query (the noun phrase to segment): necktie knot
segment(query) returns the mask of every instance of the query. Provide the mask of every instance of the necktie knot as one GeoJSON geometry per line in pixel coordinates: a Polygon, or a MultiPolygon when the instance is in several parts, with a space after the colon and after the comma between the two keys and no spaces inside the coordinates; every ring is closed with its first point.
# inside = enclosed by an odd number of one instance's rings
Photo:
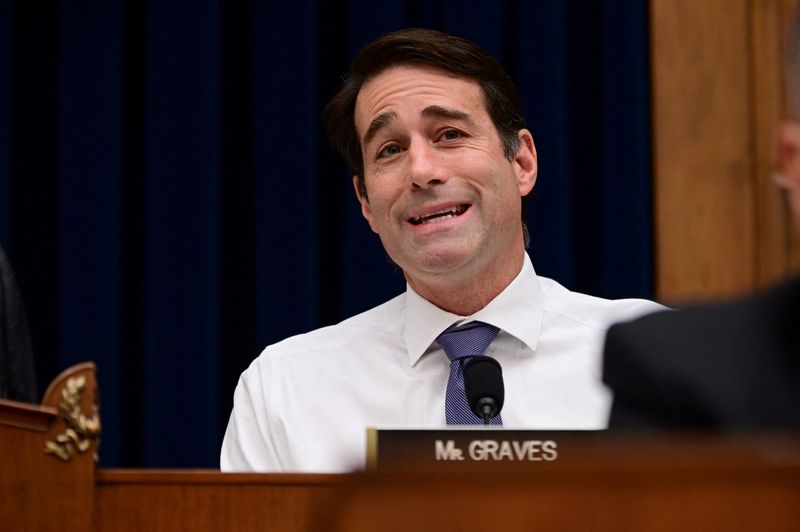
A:
{"type": "Polygon", "coordinates": [[[455,325],[450,327],[440,334],[437,341],[443,349],[450,360],[452,361],[467,357],[478,356],[483,355],[491,342],[496,338],[500,330],[496,327],[486,323],[475,321],[462,325],[455,325]]]}

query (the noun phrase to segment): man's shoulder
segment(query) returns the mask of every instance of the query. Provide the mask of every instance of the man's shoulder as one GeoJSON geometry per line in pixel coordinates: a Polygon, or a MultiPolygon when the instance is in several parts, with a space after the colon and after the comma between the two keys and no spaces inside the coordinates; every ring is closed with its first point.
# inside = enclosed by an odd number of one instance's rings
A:
{"type": "Polygon", "coordinates": [[[267,347],[262,355],[268,353],[273,357],[282,357],[300,353],[304,353],[311,356],[337,350],[342,350],[356,343],[367,343],[380,340],[401,334],[403,323],[403,312],[405,304],[405,292],[388,301],[344,320],[337,324],[323,327],[304,333],[292,336],[271,345],[267,347]]]}
{"type": "Polygon", "coordinates": [[[678,325],[689,326],[697,322],[702,323],[704,327],[715,326],[727,328],[731,322],[737,322],[741,325],[756,320],[770,321],[779,316],[782,311],[800,306],[800,279],[794,279],[754,294],[721,301],[692,304],[681,308],[676,312],[661,312],[638,319],[624,327],[630,329],[639,328],[656,329],[678,325]]]}
{"type": "Polygon", "coordinates": [[[652,348],[666,345],[675,348],[707,349],[707,343],[715,345],[724,342],[734,348],[746,346],[753,341],[763,342],[770,337],[785,335],[795,330],[792,310],[800,306],[800,280],[796,279],[749,296],[745,296],[723,301],[695,304],[676,311],[657,312],[629,322],[615,325],[609,333],[610,340],[619,339],[629,343],[644,342],[652,348]]]}
{"type": "Polygon", "coordinates": [[[539,277],[545,300],[545,313],[555,314],[592,328],[604,329],[614,323],[633,320],[642,316],[663,310],[665,307],[653,301],[637,298],[613,299],[607,299],[569,290],[554,280],[544,277],[539,277]]]}
{"type": "Polygon", "coordinates": [[[797,409],[790,406],[797,403],[800,377],[795,359],[800,338],[795,322],[796,309],[800,303],[800,282],[795,281],[749,296],[718,302],[691,305],[683,310],[656,313],[631,322],[614,326],[608,332],[604,351],[603,380],[612,390],[616,397],[610,425],[620,427],[677,426],[729,426],[746,427],[799,425],[797,409]]]}

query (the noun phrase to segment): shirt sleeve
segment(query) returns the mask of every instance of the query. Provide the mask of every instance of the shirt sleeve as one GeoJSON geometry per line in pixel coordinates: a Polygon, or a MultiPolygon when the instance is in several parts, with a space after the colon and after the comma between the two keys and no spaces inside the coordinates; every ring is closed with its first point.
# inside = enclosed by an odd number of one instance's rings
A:
{"type": "Polygon", "coordinates": [[[220,460],[220,469],[224,472],[280,472],[286,469],[281,458],[284,438],[280,435],[281,431],[275,428],[280,426],[274,419],[274,412],[269,411],[272,373],[267,362],[268,358],[266,351],[241,375],[234,394],[234,404],[222,445],[220,460]]]}

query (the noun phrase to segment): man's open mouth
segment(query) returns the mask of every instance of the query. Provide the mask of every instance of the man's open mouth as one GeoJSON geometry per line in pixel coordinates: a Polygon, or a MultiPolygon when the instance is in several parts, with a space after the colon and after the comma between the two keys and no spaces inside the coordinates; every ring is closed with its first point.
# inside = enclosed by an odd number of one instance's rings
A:
{"type": "Polygon", "coordinates": [[[470,206],[466,204],[462,204],[457,206],[442,210],[435,213],[414,217],[409,219],[409,222],[414,225],[437,223],[462,215],[470,206]]]}

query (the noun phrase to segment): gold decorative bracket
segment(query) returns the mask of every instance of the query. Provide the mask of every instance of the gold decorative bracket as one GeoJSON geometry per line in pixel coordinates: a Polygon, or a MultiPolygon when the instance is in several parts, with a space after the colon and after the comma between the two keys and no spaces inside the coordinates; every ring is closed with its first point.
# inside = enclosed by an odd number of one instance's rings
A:
{"type": "MultiPolygon", "coordinates": [[[[95,441],[99,438],[101,427],[96,396],[92,408],[91,416],[86,416],[81,410],[81,398],[87,386],[87,380],[85,375],[80,375],[68,379],[61,393],[61,399],[58,410],[60,415],[66,426],[65,431],[57,436],[54,441],[47,441],[45,445],[45,453],[55,455],[64,461],[70,461],[77,452],[83,453],[90,449],[95,441]]],[[[93,457],[97,462],[97,455],[96,450],[93,457]]]]}

